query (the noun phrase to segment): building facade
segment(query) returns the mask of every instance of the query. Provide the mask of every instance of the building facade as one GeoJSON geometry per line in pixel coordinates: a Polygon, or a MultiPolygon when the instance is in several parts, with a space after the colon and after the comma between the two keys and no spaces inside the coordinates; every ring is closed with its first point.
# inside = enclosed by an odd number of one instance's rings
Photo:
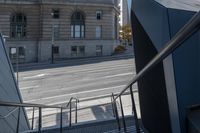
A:
{"type": "Polygon", "coordinates": [[[128,1],[126,0],[120,0],[120,26],[124,26],[128,24],[130,24],[130,18],[128,6],[128,1]]]}
{"type": "Polygon", "coordinates": [[[119,18],[119,13],[118,0],[64,0],[66,1],[60,0],[55,1],[49,0],[0,0],[0,31],[4,35],[9,36],[6,40],[7,49],[9,53],[12,62],[16,62],[16,57],[20,63],[37,62],[44,62],[59,59],[75,58],[95,56],[104,56],[112,54],[115,46],[118,44],[119,18]]]}

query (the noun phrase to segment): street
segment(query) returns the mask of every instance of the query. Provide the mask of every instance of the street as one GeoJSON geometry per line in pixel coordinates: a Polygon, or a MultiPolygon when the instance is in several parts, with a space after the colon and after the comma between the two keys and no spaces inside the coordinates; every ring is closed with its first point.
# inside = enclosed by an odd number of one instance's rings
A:
{"type": "Polygon", "coordinates": [[[72,97],[76,97],[80,99],[87,98],[91,98],[99,96],[111,95],[112,92],[116,93],[121,91],[130,80],[130,79],[134,77],[135,73],[134,58],[129,54],[127,54],[120,56],[122,58],[112,60],[112,56],[104,58],[99,57],[90,59],[87,59],[88,63],[84,63],[81,65],[73,65],[80,61],[78,58],[73,64],[67,65],[62,65],[62,67],[57,67],[51,68],[47,67],[40,70],[32,70],[21,72],[19,74],[19,84],[21,92],[24,102],[38,103],[45,104],[53,105],[65,103],[72,97]]]}
{"type": "MultiPolygon", "coordinates": [[[[93,120],[113,119],[112,108],[110,104],[110,97],[112,93],[118,94],[136,74],[135,69],[134,61],[134,57],[131,52],[127,52],[123,54],[104,57],[97,57],[84,59],[80,59],[61,61],[57,62],[54,64],[29,65],[21,69],[19,73],[19,85],[22,96],[24,102],[31,103],[53,105],[66,105],[71,97],[77,97],[80,101],[78,109],[78,122],[85,122],[93,120]]],[[[59,110],[51,109],[44,109],[43,112],[43,127],[58,126],[59,122],[59,110]]],[[[125,114],[126,115],[132,115],[131,106],[131,100],[130,96],[122,96],[125,114]]],[[[29,120],[32,121],[32,108],[26,108],[29,120]]],[[[64,125],[68,125],[69,112],[65,111],[64,115],[65,121],[64,125]]],[[[135,94],[136,106],[139,107],[137,95],[136,86],[135,84],[133,87],[135,94]]],[[[38,111],[36,111],[34,116],[37,121],[34,121],[34,127],[37,128],[38,124],[38,111]]]]}

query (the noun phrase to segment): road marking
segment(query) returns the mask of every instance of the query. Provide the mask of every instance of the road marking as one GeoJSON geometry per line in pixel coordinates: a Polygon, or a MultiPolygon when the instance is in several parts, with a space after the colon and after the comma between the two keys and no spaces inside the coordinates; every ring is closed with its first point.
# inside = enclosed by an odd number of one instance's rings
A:
{"type": "Polygon", "coordinates": [[[135,73],[132,72],[127,73],[117,74],[115,75],[105,76],[105,78],[110,78],[122,76],[133,75],[135,73]]]}
{"type": "MultiPolygon", "coordinates": [[[[76,67],[72,66],[74,67],[65,66],[64,68],[67,69],[69,70],[66,70],[65,74],[72,73],[87,72],[87,71],[91,72],[89,71],[95,72],[97,70],[107,70],[112,69],[110,70],[116,69],[120,69],[120,67],[123,68],[134,68],[135,66],[131,64],[129,65],[123,65],[126,63],[121,64],[122,63],[118,64],[114,64],[114,68],[112,63],[112,66],[111,63],[109,67],[109,65],[105,67],[106,66],[99,65],[101,66],[96,66],[92,65],[88,66],[74,66],[76,67]],[[94,67],[96,68],[93,68],[94,67]]],[[[63,73],[63,68],[58,68],[54,68],[52,72],[53,73],[61,73],[59,72],[63,73]]],[[[44,70],[39,70],[39,72],[47,72],[52,69],[46,69],[44,70]]],[[[29,75],[29,74],[20,74],[23,75],[29,75]]],[[[29,73],[31,71],[27,72],[29,73]]],[[[25,72],[20,72],[23,73],[25,72]]],[[[25,73],[27,73],[26,71],[25,73]]]]}
{"type": "Polygon", "coordinates": [[[39,86],[37,85],[34,86],[22,87],[21,86],[20,90],[23,90],[35,88],[39,88],[39,86]]]}
{"type": "Polygon", "coordinates": [[[23,77],[23,79],[29,79],[36,78],[43,77],[49,74],[38,74],[38,75],[26,77],[23,77]]]}
{"type": "Polygon", "coordinates": [[[67,94],[59,95],[50,97],[40,98],[33,100],[29,100],[25,102],[32,102],[38,100],[46,100],[54,98],[62,97],[67,96],[75,95],[87,93],[95,92],[107,90],[114,89],[121,87],[122,87],[122,88],[126,86],[127,85],[121,85],[117,86],[109,87],[100,89],[85,91],[79,92],[67,94]]]}

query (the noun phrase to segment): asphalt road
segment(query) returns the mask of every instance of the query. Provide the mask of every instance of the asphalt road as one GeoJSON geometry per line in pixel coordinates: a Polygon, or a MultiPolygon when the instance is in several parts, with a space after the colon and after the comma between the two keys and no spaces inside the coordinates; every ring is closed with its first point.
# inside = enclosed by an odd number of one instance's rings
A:
{"type": "Polygon", "coordinates": [[[123,55],[118,55],[107,57],[100,58],[102,57],[83,59],[77,59],[70,62],[70,60],[65,62],[61,62],[53,65],[45,64],[41,66],[30,67],[25,71],[19,72],[19,85],[24,102],[36,103],[53,105],[66,103],[72,96],[80,99],[87,98],[93,98],[97,96],[102,96],[109,95],[113,92],[115,93],[120,92],[135,74],[135,69],[134,58],[131,53],[127,53],[123,55]]]}

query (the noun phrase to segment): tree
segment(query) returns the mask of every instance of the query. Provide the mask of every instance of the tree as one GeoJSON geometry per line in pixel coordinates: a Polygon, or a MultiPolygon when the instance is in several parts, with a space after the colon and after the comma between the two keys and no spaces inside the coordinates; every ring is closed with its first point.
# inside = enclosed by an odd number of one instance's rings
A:
{"type": "Polygon", "coordinates": [[[132,34],[131,25],[129,24],[126,25],[121,27],[120,34],[120,39],[125,41],[126,42],[131,42],[132,36],[132,34]]]}

